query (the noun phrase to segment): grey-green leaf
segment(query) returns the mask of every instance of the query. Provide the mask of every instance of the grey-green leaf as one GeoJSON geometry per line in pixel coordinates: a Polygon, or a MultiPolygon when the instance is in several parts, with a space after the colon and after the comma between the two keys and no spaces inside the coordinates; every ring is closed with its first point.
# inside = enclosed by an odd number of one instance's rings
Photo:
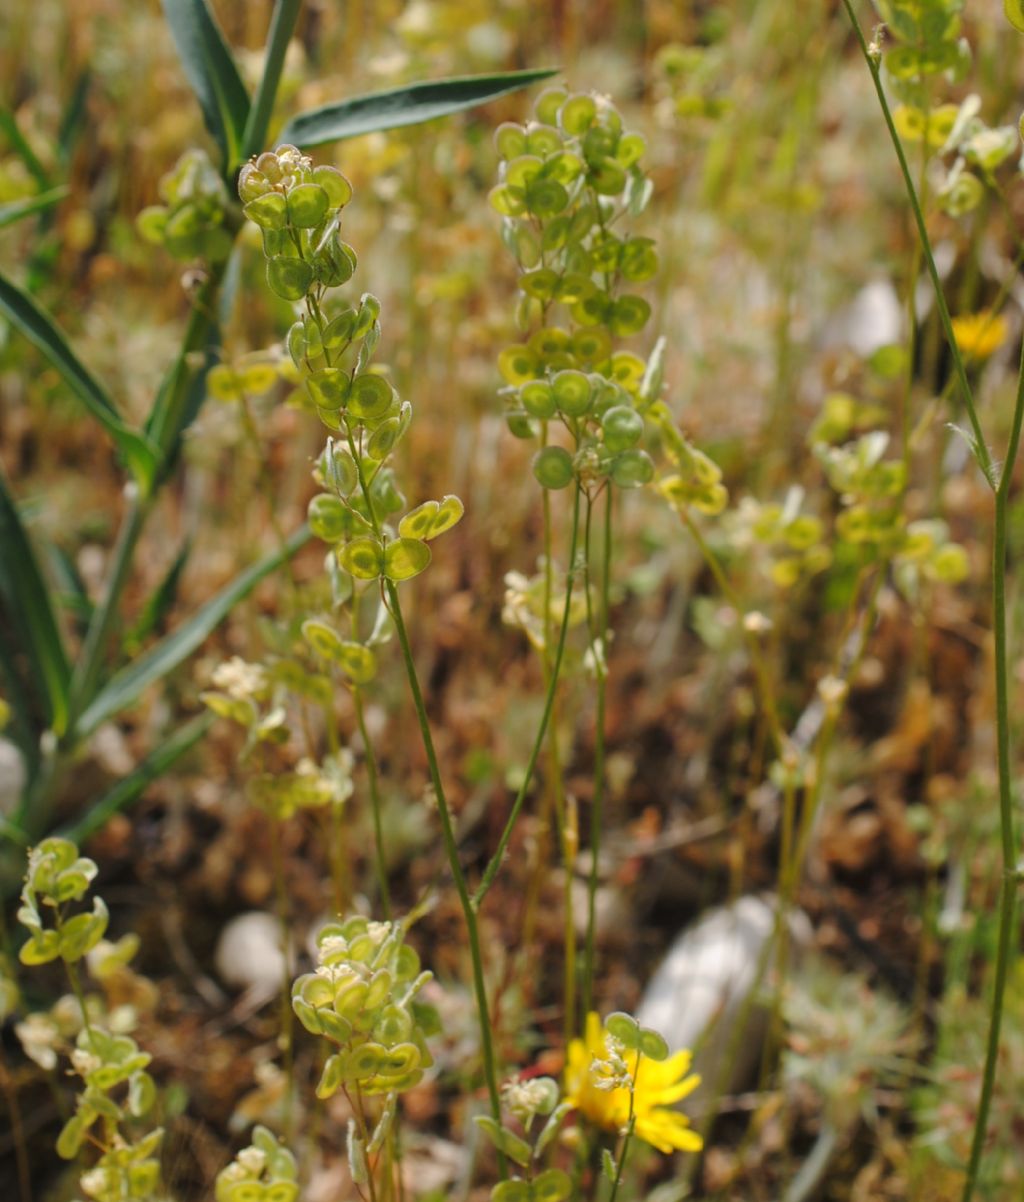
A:
{"type": "Polygon", "coordinates": [[[206,125],[221,150],[225,176],[241,162],[244,131],[250,110],[250,100],[233,56],[205,0],[163,0],[163,7],[182,66],[201,107],[206,125]]]}
{"type": "Polygon", "coordinates": [[[82,402],[107,430],[143,489],[148,489],[156,465],[156,452],[145,437],[127,426],[107,392],[75,354],[64,335],[51,318],[33,298],[4,276],[0,274],[0,313],[43,353],[82,402]]]}
{"type": "Polygon", "coordinates": [[[76,732],[81,739],[115,714],[134,702],[144,689],[169,673],[202,644],[236,604],[245,598],[262,579],[297,552],[312,536],[305,525],[290,537],[284,547],[274,551],[240,574],[177,629],[112,677],[79,718],[76,732]]]}
{"type": "Polygon", "coordinates": [[[464,110],[546,79],[557,72],[553,69],[528,70],[418,82],[398,88],[350,98],[301,113],[289,121],[280,135],[280,141],[308,148],[369,133],[418,124],[464,110]]]}

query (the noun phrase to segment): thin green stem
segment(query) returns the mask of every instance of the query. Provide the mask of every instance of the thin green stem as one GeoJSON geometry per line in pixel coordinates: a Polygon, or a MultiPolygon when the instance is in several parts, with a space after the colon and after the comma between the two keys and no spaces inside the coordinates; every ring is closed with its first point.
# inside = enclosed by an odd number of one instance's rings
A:
{"type": "MultiPolygon", "coordinates": [[[[563,871],[563,1033],[566,1048],[572,1039],[575,1029],[576,991],[576,955],[577,951],[573,891],[573,878],[577,849],[575,822],[570,832],[561,763],[556,695],[552,711],[547,739],[548,761],[548,793],[554,812],[563,871]]],[[[545,690],[549,689],[554,675],[553,619],[551,610],[554,590],[553,526],[550,490],[542,489],[544,571],[543,576],[543,624],[544,640],[543,657],[545,690]]],[[[547,445],[549,428],[543,422],[542,442],[547,445]]],[[[537,874],[546,871],[543,860],[538,858],[537,874]]],[[[530,947],[531,943],[524,928],[524,946],[530,947]]]]}
{"type": "Polygon", "coordinates": [[[492,885],[500,868],[510,837],[531,784],[551,716],[566,643],[570,617],[579,537],[581,489],[577,484],[575,492],[568,558],[565,600],[557,645],[551,671],[541,720],[518,793],[513,803],[497,847],[486,868],[473,898],[473,907],[478,908],[492,885]]]}
{"type": "MultiPolygon", "coordinates": [[[[394,582],[385,577],[384,584],[389,608],[397,633],[439,813],[445,849],[467,929],[480,1031],[482,1057],[492,1116],[500,1122],[500,1106],[495,1059],[477,918],[477,907],[470,895],[459,857],[453,821],[443,784],[427,713],[401,608],[398,590],[394,582]]],[[[500,1158],[502,1178],[506,1176],[505,1158],[500,1158]]]]}
{"type": "Polygon", "coordinates": [[[642,1052],[637,1052],[637,1058],[632,1081],[626,1131],[623,1140],[621,1153],[617,1160],[615,1177],[608,1202],[615,1202],[621,1181],[636,1123],[635,1104],[635,1093],[642,1052]]]}
{"type": "Polygon", "coordinates": [[[1000,887],[999,920],[995,969],[984,1070],[962,1202],[970,1202],[977,1184],[995,1081],[1006,983],[1013,952],[1016,900],[1019,881],[1014,823],[1010,747],[1009,683],[1006,605],[1006,552],[1009,491],[1020,444],[1024,407],[1024,353],[1023,349],[1009,443],[995,495],[994,535],[992,567],[994,647],[996,700],[996,729],[1002,872],[1000,887]]]}
{"type": "Polygon", "coordinates": [[[936,265],[924,216],[905,153],[882,84],[878,63],[870,51],[850,0],[842,0],[871,76],[882,112],[897,156],[934,291],[938,313],[954,364],[955,373],[962,392],[963,402],[973,433],[973,452],[990,486],[995,489],[995,471],[991,455],[986,445],[975,401],[953,330],[949,311],[936,265]]]}
{"type": "Polygon", "coordinates": [[[295,1079],[294,1052],[294,1020],[291,1002],[291,972],[289,962],[290,931],[288,898],[282,849],[281,822],[275,817],[271,833],[272,855],[277,915],[280,932],[282,963],[282,989],[280,1003],[280,1041],[285,1073],[284,1124],[286,1140],[291,1141],[293,1134],[295,1079]]]}
{"type": "Polygon", "coordinates": [[[596,901],[606,785],[606,704],[607,700],[609,603],[612,550],[613,493],[610,483],[607,489],[604,518],[599,603],[596,629],[590,611],[589,565],[590,561],[590,505],[588,500],[586,550],[588,569],[587,590],[591,648],[595,660],[596,686],[595,742],[591,815],[591,857],[588,881],[587,924],[584,951],[582,997],[582,1021],[585,1026],[586,1016],[592,1008],[595,952],[596,918],[596,901]]]}
{"type": "Polygon", "coordinates": [[[73,994],[77,1001],[83,1022],[83,1027],[92,1045],[94,1034],[88,1013],[84,991],[76,963],[65,960],[65,968],[73,994]]]}
{"type": "Polygon", "coordinates": [[[386,920],[390,920],[391,910],[387,863],[384,851],[382,809],[377,762],[366,724],[361,690],[357,685],[351,689],[358,729],[363,743],[373,822],[375,843],[375,866],[382,910],[386,920]]]}

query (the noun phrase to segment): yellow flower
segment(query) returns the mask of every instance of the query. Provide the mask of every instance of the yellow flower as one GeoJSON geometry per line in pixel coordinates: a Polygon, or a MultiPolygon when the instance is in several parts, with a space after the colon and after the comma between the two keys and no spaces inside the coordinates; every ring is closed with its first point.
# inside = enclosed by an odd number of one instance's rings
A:
{"type": "Polygon", "coordinates": [[[565,1099],[596,1126],[616,1132],[627,1129],[630,1116],[630,1089],[628,1083],[602,1090],[597,1083],[603,1078],[608,1081],[605,1062],[620,1057],[630,1081],[635,1078],[633,1109],[636,1135],[663,1153],[675,1150],[698,1151],[702,1146],[701,1136],[689,1128],[687,1117],[668,1107],[690,1094],[700,1083],[700,1076],[686,1075],[692,1060],[692,1054],[684,1049],[660,1063],[631,1050],[617,1051],[604,1030],[598,1015],[592,1012],[586,1018],[585,1040],[575,1039],[569,1044],[565,1076],[565,1099]],[[591,1071],[598,1061],[597,1072],[591,1071]]]}
{"type": "Polygon", "coordinates": [[[979,361],[988,358],[1001,346],[1008,336],[1009,329],[1007,319],[1000,315],[995,315],[989,310],[984,310],[976,314],[959,316],[952,319],[953,329],[960,352],[965,358],[979,361]]]}

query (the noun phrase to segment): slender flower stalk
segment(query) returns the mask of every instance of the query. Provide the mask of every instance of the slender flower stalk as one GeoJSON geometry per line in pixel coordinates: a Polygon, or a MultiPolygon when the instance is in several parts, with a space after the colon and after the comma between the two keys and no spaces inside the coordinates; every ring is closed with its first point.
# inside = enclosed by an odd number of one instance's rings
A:
{"type": "Polygon", "coordinates": [[[994,531],[991,572],[996,704],[996,737],[1002,871],[999,896],[997,945],[985,1064],[962,1200],[971,1202],[978,1184],[995,1081],[1005,989],[1012,955],[1017,890],[1020,882],[1014,824],[1010,745],[1006,612],[1006,543],[1008,498],[1019,447],[1024,409],[1024,352],[1022,357],[1008,447],[1001,468],[997,469],[987,446],[935,263],[925,219],[882,83],[878,63],[870,52],[851,0],[842,0],[872,79],[900,167],[935,295],[936,303],[973,435],[972,451],[994,495],[994,531]]]}

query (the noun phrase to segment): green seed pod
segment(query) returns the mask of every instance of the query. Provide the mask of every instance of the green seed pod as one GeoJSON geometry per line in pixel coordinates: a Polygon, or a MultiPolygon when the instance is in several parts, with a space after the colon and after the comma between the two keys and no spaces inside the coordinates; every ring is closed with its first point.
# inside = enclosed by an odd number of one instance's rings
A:
{"type": "Polygon", "coordinates": [[[310,529],[314,536],[328,543],[335,543],[345,536],[347,528],[347,511],[342,501],[337,497],[327,493],[321,493],[311,499],[307,513],[310,529]]]}
{"type": "Polygon", "coordinates": [[[621,488],[631,488],[640,487],[650,482],[654,474],[654,465],[649,455],[641,450],[632,449],[621,452],[612,463],[611,476],[614,483],[621,488]]]}
{"type": "Polygon", "coordinates": [[[239,174],[238,187],[239,198],[244,205],[254,201],[268,192],[270,185],[263,173],[259,171],[255,164],[251,162],[243,165],[239,174]]]}
{"type": "Polygon", "coordinates": [[[313,271],[309,264],[299,258],[280,256],[267,261],[267,282],[272,291],[285,300],[298,301],[305,297],[313,279],[313,271]]]}
{"type": "Polygon", "coordinates": [[[635,165],[643,156],[646,151],[646,141],[641,135],[634,133],[623,135],[619,142],[615,152],[615,158],[619,165],[627,169],[635,165]]]}
{"type": "Polygon", "coordinates": [[[403,1042],[388,1049],[380,1065],[379,1071],[388,1076],[404,1076],[420,1067],[421,1059],[420,1051],[413,1042],[403,1042]]]}
{"type": "Polygon", "coordinates": [[[556,1168],[552,1168],[540,1173],[532,1182],[531,1197],[531,1202],[562,1202],[572,1194],[572,1182],[569,1176],[565,1171],[556,1168]]]}
{"type": "Polygon", "coordinates": [[[546,125],[553,126],[557,123],[559,111],[568,97],[567,91],[560,87],[551,87],[543,91],[538,97],[534,105],[534,111],[537,121],[546,125]]]}
{"type": "Polygon", "coordinates": [[[568,305],[573,305],[590,296],[598,293],[597,287],[589,277],[581,272],[570,271],[563,276],[556,291],[556,299],[568,305]]]}
{"type": "Polygon", "coordinates": [[[634,283],[646,281],[658,272],[659,262],[652,238],[629,238],[624,245],[620,259],[619,266],[623,278],[634,283]]]}
{"type": "Polygon", "coordinates": [[[357,313],[351,306],[335,316],[324,328],[322,336],[323,346],[333,352],[347,346],[352,340],[356,324],[357,313]]]}
{"type": "Polygon", "coordinates": [[[544,175],[564,185],[568,186],[575,182],[585,171],[585,163],[579,156],[571,152],[563,150],[547,160],[544,166],[544,175]]]}
{"type": "Polygon", "coordinates": [[[593,392],[590,381],[584,373],[573,369],[560,371],[554,376],[551,386],[555,402],[560,410],[568,416],[577,417],[584,415],[590,408],[593,392]]]}
{"type": "Polygon", "coordinates": [[[573,137],[582,137],[593,123],[597,115],[597,107],[593,97],[585,94],[576,94],[566,100],[559,111],[558,120],[561,127],[566,133],[573,137]]]}
{"type": "Polygon", "coordinates": [[[282,168],[276,153],[268,151],[260,154],[255,163],[255,168],[262,173],[270,184],[275,184],[281,181],[283,174],[282,168]]]}
{"type": "Polygon", "coordinates": [[[537,358],[528,347],[522,344],[504,348],[498,355],[498,367],[501,374],[508,383],[519,386],[539,376],[537,358]]]}
{"type": "Polygon", "coordinates": [[[494,134],[494,142],[495,148],[500,157],[507,160],[517,157],[525,153],[526,149],[526,133],[522,126],[511,122],[504,122],[497,127],[494,134]]]}
{"type": "Polygon", "coordinates": [[[360,1080],[371,1077],[379,1071],[382,1062],[387,1056],[387,1050],[380,1045],[372,1042],[367,1042],[353,1049],[345,1059],[344,1070],[344,1077],[348,1080],[360,1080]]]}
{"type": "Polygon", "coordinates": [[[571,308],[572,316],[579,325],[586,326],[594,326],[603,324],[609,316],[613,303],[610,297],[602,291],[595,289],[573,304],[571,308]]]}
{"type": "Polygon", "coordinates": [[[526,154],[518,157],[508,163],[506,170],[506,182],[509,186],[519,189],[524,189],[535,179],[540,177],[543,169],[543,162],[541,158],[535,155],[526,154]]]}
{"type": "Polygon", "coordinates": [[[315,403],[322,409],[333,411],[341,408],[349,397],[351,387],[348,375],[339,368],[326,368],[311,373],[306,381],[306,386],[315,403]]]}
{"type": "Polygon", "coordinates": [[[572,353],[585,363],[589,364],[600,363],[607,359],[611,351],[611,339],[606,329],[600,325],[577,330],[573,335],[571,341],[572,353]]]}
{"type": "Polygon", "coordinates": [[[397,1005],[385,1006],[377,1016],[373,1029],[374,1037],[388,1048],[407,1040],[413,1029],[413,1020],[405,1009],[397,1005]]]}
{"type": "Polygon", "coordinates": [[[163,245],[170,211],[164,206],[150,206],[141,210],[136,219],[136,227],[141,237],[147,242],[154,245],[163,245]]]}
{"type": "Polygon", "coordinates": [[[524,190],[507,184],[500,184],[491,189],[488,195],[489,204],[500,214],[504,217],[513,218],[521,216],[526,210],[526,202],[524,190]]]}
{"type": "Polygon", "coordinates": [[[290,224],[301,229],[315,229],[327,215],[330,205],[329,198],[325,189],[314,183],[305,183],[291,189],[287,196],[287,214],[290,224]]]}
{"type": "Polygon", "coordinates": [[[570,224],[569,216],[563,215],[551,219],[545,224],[541,237],[541,248],[548,253],[560,250],[566,245],[570,224]]]}
{"type": "Polygon", "coordinates": [[[610,322],[612,332],[619,336],[628,336],[638,333],[645,326],[651,315],[651,306],[641,297],[633,295],[624,295],[615,300],[612,307],[610,322]]]}
{"type": "Polygon", "coordinates": [[[321,165],[314,168],[312,172],[312,181],[326,192],[330,206],[335,209],[340,208],[349,203],[353,194],[352,186],[348,179],[337,169],[329,165],[321,165]]]}
{"type": "Polygon", "coordinates": [[[569,202],[569,193],[562,184],[552,179],[539,178],[532,180],[525,188],[526,206],[531,213],[542,219],[556,216],[565,210],[569,202]]]}
{"type": "Polygon", "coordinates": [[[550,385],[546,381],[536,380],[525,384],[520,391],[520,398],[524,408],[531,416],[542,419],[548,419],[554,416],[558,407],[555,396],[550,385]]]}
{"type": "Polygon", "coordinates": [[[385,415],[392,403],[394,392],[392,386],[383,376],[372,373],[364,373],[353,378],[348,397],[348,413],[359,419],[369,420],[385,415]]]}
{"type": "Polygon", "coordinates": [[[626,172],[614,159],[604,158],[591,163],[588,175],[591,186],[599,195],[612,196],[619,196],[626,186],[627,180],[626,172]]]}
{"type": "Polygon", "coordinates": [[[602,417],[602,429],[605,446],[612,452],[616,453],[628,450],[635,446],[642,436],[644,428],[643,418],[634,410],[624,405],[617,405],[607,410],[602,417]]]}
{"type": "Polygon", "coordinates": [[[338,554],[339,565],[357,579],[378,579],[382,573],[384,564],[383,550],[375,538],[357,538],[346,545],[338,554]]]}
{"type": "Polygon", "coordinates": [[[652,1060],[661,1062],[668,1058],[669,1050],[667,1043],[661,1034],[650,1028],[640,1028],[638,1048],[641,1054],[652,1060]]]}
{"type": "Polygon", "coordinates": [[[426,543],[416,539],[406,538],[399,538],[388,543],[384,553],[384,574],[390,579],[397,582],[409,579],[423,571],[431,562],[431,552],[426,543]]]}
{"type": "Polygon", "coordinates": [[[335,231],[316,252],[314,258],[314,269],[317,279],[326,287],[339,287],[348,281],[354,273],[358,264],[357,256],[353,248],[341,239],[335,231]]]}
{"type": "Polygon", "coordinates": [[[545,489],[558,490],[565,488],[572,482],[574,471],[572,457],[564,448],[553,446],[544,448],[535,455],[532,462],[532,470],[539,484],[545,489]]]}
{"type": "Polygon", "coordinates": [[[543,158],[555,154],[563,148],[563,140],[559,131],[551,125],[544,123],[531,123],[527,132],[527,148],[529,153],[543,158]]]}
{"type": "Polygon", "coordinates": [[[379,462],[384,460],[391,451],[398,440],[401,425],[397,418],[390,418],[382,423],[371,435],[366,445],[366,452],[369,457],[379,462]]]}
{"type": "Polygon", "coordinates": [[[640,1028],[635,1018],[624,1012],[612,1012],[605,1020],[604,1025],[605,1031],[627,1049],[634,1050],[638,1048],[640,1037],[640,1028]]]}
{"type": "Polygon", "coordinates": [[[507,411],[505,415],[507,426],[513,437],[522,440],[532,440],[537,436],[538,430],[535,424],[530,420],[529,415],[522,411],[507,411]]]}
{"type": "Polygon", "coordinates": [[[559,277],[556,272],[548,268],[542,268],[520,275],[519,286],[524,292],[543,301],[552,300],[559,282],[559,277]]]}
{"type": "Polygon", "coordinates": [[[566,354],[571,348],[571,340],[569,334],[564,330],[558,327],[549,327],[545,326],[536,331],[528,340],[528,347],[536,355],[538,359],[546,362],[553,356],[566,354]]]}
{"type": "Polygon", "coordinates": [[[361,298],[360,305],[353,334],[354,339],[364,338],[371,330],[378,321],[381,307],[377,297],[369,293],[365,293],[361,298]]]}
{"type": "Polygon", "coordinates": [[[243,210],[246,216],[263,229],[279,230],[284,228],[288,220],[287,203],[284,196],[276,192],[268,192],[246,203],[243,210]]]}

